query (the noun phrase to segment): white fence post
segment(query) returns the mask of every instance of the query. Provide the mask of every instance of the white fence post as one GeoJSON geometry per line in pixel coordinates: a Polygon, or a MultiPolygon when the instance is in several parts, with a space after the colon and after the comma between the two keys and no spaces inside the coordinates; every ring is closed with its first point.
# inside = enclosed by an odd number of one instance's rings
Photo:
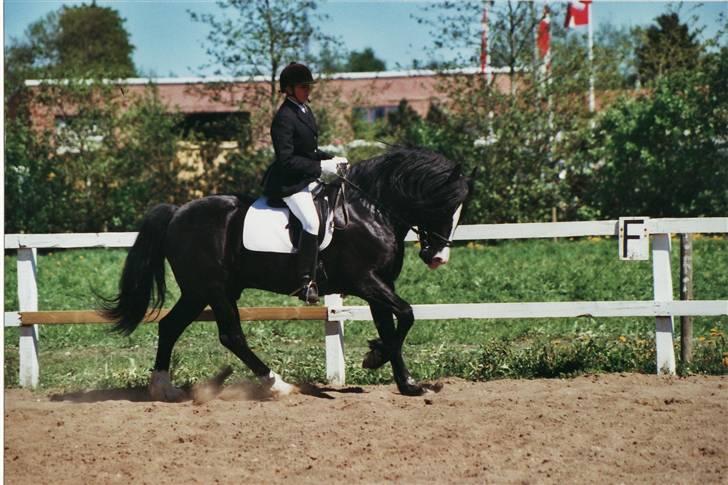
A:
{"type": "MultiPolygon", "coordinates": [[[[18,301],[20,311],[38,311],[37,269],[37,248],[19,248],[17,255],[17,269],[18,301]]],[[[39,382],[39,368],[38,351],[39,325],[20,326],[19,359],[19,383],[21,387],[37,387],[39,382]]]]}
{"type": "MultiPolygon", "coordinates": [[[[326,355],[326,367],[327,379],[330,384],[341,385],[345,384],[344,331],[344,322],[326,320],[325,325],[326,335],[325,339],[326,355]]],[[[343,298],[337,293],[332,295],[326,295],[324,299],[325,305],[329,308],[343,306],[343,298]]]]}
{"type": "MultiPolygon", "coordinates": [[[[670,255],[671,245],[670,234],[653,234],[652,240],[654,301],[673,301],[672,279],[670,255]]],[[[658,374],[675,374],[676,368],[673,340],[673,316],[657,316],[656,321],[656,360],[658,374]]]]}

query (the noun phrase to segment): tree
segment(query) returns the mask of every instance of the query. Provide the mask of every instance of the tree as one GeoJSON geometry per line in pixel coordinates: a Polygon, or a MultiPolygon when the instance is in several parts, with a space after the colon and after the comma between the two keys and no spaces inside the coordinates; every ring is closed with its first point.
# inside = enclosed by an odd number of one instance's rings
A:
{"type": "MultiPolygon", "coordinates": [[[[5,184],[7,213],[6,230],[40,232],[103,230],[108,228],[131,229],[140,215],[140,208],[159,193],[150,190],[148,196],[121,202],[117,194],[136,183],[159,183],[142,168],[156,163],[155,154],[162,154],[166,148],[175,144],[175,138],[170,136],[167,146],[158,140],[151,146],[137,141],[137,146],[144,146],[143,156],[125,158],[136,165],[128,177],[122,169],[129,138],[129,126],[120,122],[121,112],[117,88],[100,82],[100,78],[134,75],[129,37],[116,10],[86,5],[78,7],[64,7],[29,25],[22,40],[12,39],[5,49],[6,103],[5,184]],[[31,116],[31,104],[40,111],[57,114],[57,126],[34,127],[31,116]],[[51,80],[31,90],[24,85],[27,79],[51,80]],[[78,77],[96,78],[88,83],[78,77]],[[135,209],[128,209],[130,203],[138,204],[135,209]],[[52,82],[64,78],[66,83],[52,82]]],[[[155,132],[164,138],[167,133],[164,124],[153,123],[155,132]]],[[[133,111],[137,100],[125,99],[125,106],[133,111]]],[[[169,163],[175,157],[168,152],[162,163],[169,163]]],[[[168,185],[160,184],[159,188],[166,190],[168,185]]]]}
{"type": "Polygon", "coordinates": [[[672,71],[695,68],[700,61],[704,49],[696,39],[699,32],[691,32],[686,24],[681,23],[677,13],[662,14],[654,20],[658,23],[640,31],[642,39],[636,50],[637,69],[641,80],[647,82],[659,78],[672,71]]]}
{"type": "MultiPolygon", "coordinates": [[[[491,66],[507,67],[512,77],[522,67],[534,64],[534,39],[533,32],[540,19],[532,3],[509,0],[507,2],[477,1],[470,0],[454,2],[446,0],[424,8],[424,12],[437,12],[437,18],[423,17],[418,19],[419,23],[429,24],[432,28],[433,48],[429,52],[431,57],[430,64],[434,63],[444,68],[480,65],[482,27],[480,23],[483,13],[484,3],[488,5],[489,24],[488,53],[491,66]],[[443,61],[435,61],[436,57],[444,50],[450,59],[443,61]]],[[[516,84],[511,84],[511,89],[516,90],[516,84]]],[[[416,64],[429,64],[419,60],[416,64]]]]}
{"type": "Polygon", "coordinates": [[[361,72],[386,71],[386,63],[382,60],[376,57],[372,48],[368,47],[359,52],[355,51],[350,52],[348,56],[348,61],[345,68],[347,72],[361,72]]]}
{"type": "Polygon", "coordinates": [[[403,145],[416,145],[419,140],[415,133],[422,121],[421,117],[409,104],[405,99],[401,99],[396,110],[388,113],[386,119],[387,120],[383,134],[390,136],[396,144],[403,145]]]}
{"type": "Polygon", "coordinates": [[[130,42],[129,34],[124,27],[124,21],[113,8],[96,6],[95,2],[89,5],[62,8],[58,17],[58,31],[55,40],[58,56],[58,69],[64,76],[122,78],[136,76],[136,71],[131,57],[134,47],[130,42]]]}
{"type": "Polygon", "coordinates": [[[341,50],[334,49],[336,48],[328,45],[321,49],[318,60],[318,64],[321,70],[326,73],[349,72],[380,72],[386,70],[386,63],[377,57],[371,47],[367,47],[361,51],[351,51],[347,54],[341,50]]]}
{"type": "Polygon", "coordinates": [[[58,36],[58,18],[59,12],[51,12],[45,17],[34,22],[26,29],[24,38],[20,40],[12,38],[5,48],[5,72],[6,84],[10,83],[14,89],[22,85],[24,80],[30,77],[43,77],[44,71],[48,71],[58,64],[58,54],[56,40],[58,36]]]}
{"type": "MultiPolygon", "coordinates": [[[[316,13],[318,2],[311,0],[304,1],[284,0],[227,0],[216,2],[223,14],[200,14],[188,11],[193,20],[207,24],[210,28],[206,40],[206,46],[210,61],[205,67],[215,67],[215,75],[224,75],[236,78],[251,79],[255,76],[262,76],[267,81],[251,83],[243,89],[230,82],[208,83],[200,94],[219,100],[226,100],[232,109],[250,113],[250,148],[257,149],[270,145],[269,129],[272,118],[281,100],[276,76],[291,61],[301,61],[307,63],[314,72],[322,72],[322,65],[327,68],[335,64],[339,54],[334,45],[334,38],[325,34],[317,25],[327,17],[316,13]],[[310,54],[313,44],[318,45],[323,58],[310,54]]],[[[340,104],[339,93],[321,78],[318,83],[314,94],[317,104],[316,113],[321,129],[319,142],[323,144],[337,137],[336,130],[345,125],[343,120],[326,107],[340,104]]],[[[254,159],[258,159],[257,155],[251,153],[254,159]]]]}
{"type": "Polygon", "coordinates": [[[68,207],[58,201],[66,191],[65,183],[57,176],[57,168],[47,155],[50,149],[44,139],[40,137],[30,128],[29,124],[20,122],[18,118],[7,118],[5,125],[5,141],[4,145],[5,169],[5,232],[52,232],[59,229],[54,223],[54,219],[64,219],[68,214],[68,207]]]}
{"type": "Polygon", "coordinates": [[[728,210],[728,93],[725,81],[728,70],[728,48],[714,55],[713,62],[704,64],[702,69],[669,73],[656,80],[652,91],[636,99],[624,98],[604,113],[593,130],[583,134],[580,150],[572,146],[573,157],[580,162],[584,181],[582,199],[596,209],[599,217],[617,217],[630,214],[644,214],[656,217],[723,216],[728,210]]]}
{"type": "MultiPolygon", "coordinates": [[[[559,40],[564,38],[565,32],[556,28],[552,31],[553,75],[558,82],[548,82],[536,74],[541,62],[536,56],[534,41],[534,29],[540,19],[540,12],[526,2],[503,2],[489,6],[490,29],[489,37],[491,65],[508,67],[509,76],[493,76],[493,85],[482,75],[442,73],[438,90],[447,94],[447,100],[441,104],[442,114],[432,116],[437,122],[423,123],[417,133],[422,143],[440,151],[471,169],[478,168],[474,184],[474,194],[465,220],[483,222],[517,222],[550,220],[553,206],[566,212],[569,202],[563,198],[559,174],[562,170],[557,133],[571,131],[587,122],[589,115],[585,103],[579,101],[586,91],[588,75],[585,61],[579,61],[574,49],[558,49],[559,40]]],[[[427,8],[440,13],[432,24],[434,41],[428,53],[432,57],[444,49],[454,53],[454,62],[440,64],[445,67],[480,66],[482,2],[442,2],[427,8]]],[[[580,39],[570,38],[568,42],[581,49],[580,39]]]]}
{"type": "Polygon", "coordinates": [[[210,28],[207,38],[207,53],[211,58],[210,65],[216,67],[215,74],[236,77],[264,76],[268,80],[266,88],[247,95],[246,101],[264,103],[260,107],[272,114],[277,106],[278,97],[277,74],[291,61],[308,61],[308,49],[313,41],[324,45],[332,39],[323,33],[313,21],[325,18],[316,14],[317,3],[313,1],[280,0],[272,2],[268,0],[228,0],[217,2],[217,6],[224,11],[222,15],[189,13],[193,20],[207,24],[210,28]]]}
{"type": "Polygon", "coordinates": [[[129,41],[129,35],[123,25],[124,21],[115,9],[108,7],[99,7],[93,4],[74,7],[65,6],[30,25],[26,31],[23,40],[12,39],[6,50],[6,65],[6,74],[10,74],[11,78],[35,79],[82,77],[130,77],[137,74],[131,56],[134,48],[129,41]]]}
{"type": "Polygon", "coordinates": [[[321,48],[318,58],[318,65],[322,73],[330,73],[345,72],[345,62],[346,56],[341,48],[338,48],[334,45],[326,45],[321,48]]]}
{"type": "MultiPolygon", "coordinates": [[[[594,35],[593,58],[594,86],[597,91],[630,89],[634,87],[637,73],[635,63],[635,47],[637,36],[635,30],[623,26],[617,27],[607,22],[600,25],[594,35]]],[[[579,53],[582,64],[587,56],[587,47],[585,42],[579,53]]]]}
{"type": "Polygon", "coordinates": [[[73,7],[63,7],[30,24],[21,40],[13,38],[5,48],[5,108],[9,118],[23,118],[25,123],[30,123],[28,91],[23,84],[29,79],[108,78],[135,76],[136,71],[130,56],[134,48],[129,41],[129,35],[115,9],[93,5],[73,7]]]}

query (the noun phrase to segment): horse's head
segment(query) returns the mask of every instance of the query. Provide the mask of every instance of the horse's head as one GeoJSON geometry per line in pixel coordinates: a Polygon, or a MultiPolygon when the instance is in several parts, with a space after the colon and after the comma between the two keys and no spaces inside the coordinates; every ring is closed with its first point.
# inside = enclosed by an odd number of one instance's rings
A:
{"type": "Polygon", "coordinates": [[[460,166],[456,166],[449,175],[445,184],[446,190],[451,191],[451,195],[448,199],[450,210],[446,209],[443,215],[419,226],[419,238],[421,246],[419,256],[430,269],[435,269],[449,261],[450,249],[455,230],[460,220],[464,204],[472,189],[472,178],[463,176],[460,166]]]}
{"type": "Polygon", "coordinates": [[[358,190],[368,201],[382,206],[397,224],[417,228],[421,246],[420,257],[430,268],[434,269],[448,262],[451,240],[472,187],[471,178],[462,173],[461,166],[430,150],[419,148],[395,148],[380,156],[354,165],[349,177],[364,188],[358,190]]]}
{"type": "Polygon", "coordinates": [[[428,228],[419,228],[419,238],[421,247],[419,255],[425,264],[431,269],[435,269],[449,261],[450,247],[455,230],[459,221],[462,209],[462,204],[460,204],[453,214],[451,219],[438,224],[428,225],[428,228]]]}

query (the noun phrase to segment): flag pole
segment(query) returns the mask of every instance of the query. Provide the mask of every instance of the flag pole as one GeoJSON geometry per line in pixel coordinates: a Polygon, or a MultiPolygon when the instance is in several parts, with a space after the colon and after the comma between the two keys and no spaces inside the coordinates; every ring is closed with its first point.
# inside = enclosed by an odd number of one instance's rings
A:
{"type": "Polygon", "coordinates": [[[592,114],[595,110],[594,76],[593,44],[593,1],[587,5],[588,25],[588,49],[589,71],[589,110],[592,114]]]}
{"type": "Polygon", "coordinates": [[[481,36],[481,72],[484,76],[488,85],[492,84],[492,73],[490,68],[489,49],[489,14],[488,9],[490,0],[484,0],[483,11],[481,22],[482,31],[481,36]]]}
{"type": "Polygon", "coordinates": [[[550,24],[551,22],[549,5],[544,5],[543,19],[541,20],[547,22],[547,28],[548,42],[546,51],[544,55],[542,70],[542,83],[545,79],[546,88],[548,117],[549,139],[548,156],[550,161],[552,161],[552,150],[554,138],[554,114],[552,98],[552,84],[553,78],[551,74],[551,64],[552,60],[550,36],[551,36],[551,31],[550,24]]]}
{"type": "Polygon", "coordinates": [[[534,44],[533,55],[532,68],[535,82],[538,83],[539,71],[540,52],[538,43],[539,35],[539,29],[540,21],[536,21],[536,5],[533,1],[530,6],[531,10],[531,17],[535,23],[533,31],[533,38],[534,44]]]}

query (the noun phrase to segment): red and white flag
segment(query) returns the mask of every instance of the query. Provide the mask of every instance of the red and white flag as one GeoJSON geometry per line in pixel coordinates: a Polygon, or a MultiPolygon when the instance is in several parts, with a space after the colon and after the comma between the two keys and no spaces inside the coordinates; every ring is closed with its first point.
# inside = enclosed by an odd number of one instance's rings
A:
{"type": "Polygon", "coordinates": [[[480,57],[481,65],[481,74],[486,74],[486,68],[489,66],[488,57],[488,2],[486,2],[483,11],[481,22],[482,29],[481,42],[481,53],[480,57]]]}
{"type": "Polygon", "coordinates": [[[578,2],[568,2],[565,24],[566,29],[584,25],[588,25],[590,21],[590,17],[589,12],[591,0],[581,0],[578,2]]]}
{"type": "Polygon", "coordinates": [[[543,17],[538,26],[537,43],[541,58],[545,58],[550,50],[550,16],[548,7],[545,7],[543,17]]]}

